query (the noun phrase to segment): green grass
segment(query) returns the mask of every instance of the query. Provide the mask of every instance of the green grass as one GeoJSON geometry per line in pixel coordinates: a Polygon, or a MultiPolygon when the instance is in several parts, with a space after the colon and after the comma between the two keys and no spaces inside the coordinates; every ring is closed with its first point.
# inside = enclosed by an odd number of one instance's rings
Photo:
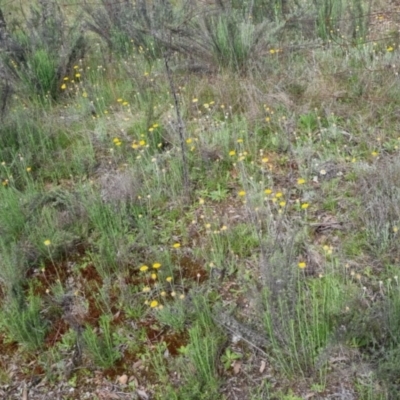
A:
{"type": "Polygon", "coordinates": [[[313,392],[326,397],[343,389],[361,399],[390,399],[398,391],[399,313],[397,265],[400,255],[397,244],[400,226],[399,192],[398,81],[396,74],[399,50],[389,6],[383,10],[374,4],[369,23],[363,16],[369,13],[370,2],[289,1],[259,0],[250,3],[231,0],[232,13],[217,2],[206,11],[202,2],[156,1],[152,9],[148,4],[100,5],[97,11],[77,5],[57,9],[49,1],[7,8],[8,50],[0,55],[0,74],[13,87],[10,95],[4,80],[0,80],[0,380],[8,382],[8,363],[12,358],[21,381],[46,376],[46,394],[63,382],[74,388],[71,400],[92,392],[91,381],[119,384],[119,391],[134,395],[138,389],[157,399],[231,399],[240,391],[246,398],[298,399],[313,392]],[[177,106],[184,125],[176,122],[177,106]]]}

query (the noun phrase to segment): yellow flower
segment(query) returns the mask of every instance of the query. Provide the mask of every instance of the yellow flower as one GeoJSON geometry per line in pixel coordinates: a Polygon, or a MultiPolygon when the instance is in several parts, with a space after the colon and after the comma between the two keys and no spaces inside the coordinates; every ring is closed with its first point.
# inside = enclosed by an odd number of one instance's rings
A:
{"type": "Polygon", "coordinates": [[[87,92],[85,90],[82,94],[82,97],[87,98],[88,96],[87,92]]]}
{"type": "Polygon", "coordinates": [[[237,139],[237,143],[243,143],[243,139],[237,139]]]}
{"type": "Polygon", "coordinates": [[[32,171],[31,170],[31,167],[27,167],[26,170],[28,172],[32,171]]]}
{"type": "Polygon", "coordinates": [[[182,293],[179,297],[180,299],[184,299],[185,297],[184,293],[183,295],[182,293]]]}
{"type": "Polygon", "coordinates": [[[192,138],[188,138],[186,141],[187,144],[193,143],[191,142],[193,141],[192,138]]]}
{"type": "Polygon", "coordinates": [[[67,86],[66,85],[64,82],[61,86],[61,89],[64,90],[65,90],[67,86]]]}
{"type": "Polygon", "coordinates": [[[140,140],[139,143],[140,146],[144,146],[146,144],[145,140],[140,140]]]}
{"type": "Polygon", "coordinates": [[[264,193],[268,195],[272,193],[272,190],[270,189],[266,189],[265,188],[264,193]]]}
{"type": "Polygon", "coordinates": [[[378,152],[374,151],[370,153],[372,154],[371,155],[374,157],[378,156],[378,152]]]}
{"type": "Polygon", "coordinates": [[[270,122],[270,117],[266,117],[265,120],[266,122],[270,122]]]}
{"type": "Polygon", "coordinates": [[[159,269],[161,266],[161,264],[157,262],[155,263],[153,263],[152,267],[155,269],[159,269]]]}
{"type": "Polygon", "coordinates": [[[197,98],[193,98],[192,101],[192,103],[197,103],[198,101],[198,99],[197,98]]]}
{"type": "Polygon", "coordinates": [[[328,247],[328,245],[324,245],[323,248],[323,250],[328,254],[326,255],[331,255],[333,251],[333,247],[329,245],[328,247]]]}
{"type": "Polygon", "coordinates": [[[304,262],[299,262],[298,265],[299,268],[302,269],[306,268],[306,263],[304,262]]]}
{"type": "Polygon", "coordinates": [[[229,150],[229,156],[233,156],[237,153],[236,152],[235,150],[231,150],[230,152],[229,150]]]}
{"type": "Polygon", "coordinates": [[[141,290],[146,293],[149,292],[151,291],[149,290],[151,290],[149,286],[146,286],[141,290]]]}
{"type": "Polygon", "coordinates": [[[78,78],[82,75],[80,73],[76,73],[75,76],[77,78],[78,78]]]}
{"type": "Polygon", "coordinates": [[[208,109],[209,108],[209,104],[208,103],[204,103],[206,104],[203,104],[204,108],[208,109]]]}
{"type": "Polygon", "coordinates": [[[227,226],[223,225],[220,230],[223,231],[227,230],[228,229],[227,226]]]}
{"type": "Polygon", "coordinates": [[[387,46],[387,51],[390,52],[391,52],[395,49],[391,46],[389,46],[388,48],[387,46]]]}
{"type": "Polygon", "coordinates": [[[65,77],[64,76],[63,81],[68,81],[69,79],[69,77],[65,77]]]}
{"type": "Polygon", "coordinates": [[[153,300],[152,302],[151,300],[150,307],[153,308],[157,307],[159,303],[157,302],[159,301],[153,300]]]}
{"type": "Polygon", "coordinates": [[[77,69],[80,67],[76,65],[72,68],[77,69]]]}
{"type": "Polygon", "coordinates": [[[121,104],[124,106],[126,106],[130,104],[126,101],[125,101],[121,104]]]}
{"type": "Polygon", "coordinates": [[[304,178],[300,178],[297,180],[297,184],[300,185],[304,184],[306,181],[304,178]]]}
{"type": "Polygon", "coordinates": [[[276,198],[280,198],[284,195],[280,192],[277,192],[275,195],[276,198]]]}
{"type": "Polygon", "coordinates": [[[166,293],[167,292],[163,291],[159,294],[163,297],[167,296],[166,295],[166,293]]]}
{"type": "Polygon", "coordinates": [[[199,198],[199,204],[202,205],[206,202],[205,201],[203,198],[199,198]]]}
{"type": "Polygon", "coordinates": [[[170,276],[166,278],[167,283],[168,282],[171,282],[172,281],[172,277],[170,276]]]}
{"type": "Polygon", "coordinates": [[[242,190],[238,192],[238,194],[240,197],[244,197],[246,194],[247,193],[243,190],[242,190]]]}
{"type": "Polygon", "coordinates": [[[118,98],[117,101],[118,102],[120,103],[124,101],[123,100],[122,98],[118,98]]]}
{"type": "Polygon", "coordinates": [[[134,142],[135,143],[132,143],[131,147],[134,149],[138,149],[140,147],[139,144],[138,144],[134,142]]]}
{"type": "Polygon", "coordinates": [[[281,201],[279,204],[280,207],[285,207],[286,203],[285,201],[281,201]]]}
{"type": "Polygon", "coordinates": [[[276,50],[275,49],[271,49],[269,50],[270,54],[275,54],[276,52],[276,50]]]}
{"type": "Polygon", "coordinates": [[[176,292],[172,291],[171,294],[172,297],[175,297],[176,296],[176,292]]]}
{"type": "Polygon", "coordinates": [[[309,205],[308,203],[304,203],[301,205],[301,209],[305,210],[306,209],[310,206],[309,205]]]}
{"type": "Polygon", "coordinates": [[[45,246],[50,246],[51,245],[51,241],[48,239],[43,242],[45,246]]]}
{"type": "Polygon", "coordinates": [[[171,246],[176,249],[180,247],[181,246],[180,243],[175,243],[171,246]]]}
{"type": "Polygon", "coordinates": [[[148,270],[148,266],[144,265],[140,267],[140,271],[142,272],[146,272],[148,270]]]}
{"type": "Polygon", "coordinates": [[[266,157],[265,157],[264,158],[263,157],[261,161],[263,162],[261,163],[266,163],[270,160],[266,157]]]}
{"type": "Polygon", "coordinates": [[[396,226],[395,225],[392,229],[394,233],[397,233],[398,231],[398,227],[396,226]]]}
{"type": "Polygon", "coordinates": [[[157,278],[157,274],[153,273],[151,275],[151,279],[154,280],[158,279],[157,278]]]}
{"type": "Polygon", "coordinates": [[[154,125],[153,123],[153,128],[158,128],[159,126],[158,122],[157,124],[156,122],[154,125]]]}

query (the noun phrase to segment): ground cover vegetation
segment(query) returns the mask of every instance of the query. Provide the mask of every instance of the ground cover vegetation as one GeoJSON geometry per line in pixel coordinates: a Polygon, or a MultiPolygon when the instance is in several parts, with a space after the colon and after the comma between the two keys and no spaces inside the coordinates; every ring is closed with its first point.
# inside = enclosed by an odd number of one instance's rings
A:
{"type": "Polygon", "coordinates": [[[400,226],[399,6],[378,0],[238,0],[14,1],[0,0],[0,397],[7,399],[278,399],[398,399],[400,342],[399,230],[400,226]]]}

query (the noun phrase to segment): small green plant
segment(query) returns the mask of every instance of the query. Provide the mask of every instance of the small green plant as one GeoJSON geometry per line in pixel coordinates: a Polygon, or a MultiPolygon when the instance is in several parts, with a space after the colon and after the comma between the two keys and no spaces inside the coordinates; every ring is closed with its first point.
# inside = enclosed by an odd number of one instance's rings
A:
{"type": "Polygon", "coordinates": [[[169,380],[168,370],[166,363],[165,352],[167,351],[167,347],[165,342],[161,342],[163,343],[158,343],[149,355],[152,364],[159,378],[159,381],[164,384],[168,384],[169,380]]]}
{"type": "MultiPolygon", "coordinates": [[[[223,338],[218,328],[214,323],[211,316],[211,310],[205,299],[201,297],[196,297],[194,301],[196,319],[192,327],[189,331],[189,337],[190,341],[186,348],[185,353],[196,374],[186,372],[185,374],[189,385],[196,387],[201,391],[205,391],[210,396],[215,395],[219,384],[217,376],[217,362],[218,350],[223,338]]],[[[204,397],[208,399],[213,397],[204,397]]]]}
{"type": "Polygon", "coordinates": [[[121,355],[119,351],[115,348],[112,336],[110,325],[111,318],[106,315],[101,315],[99,323],[100,337],[92,327],[88,326],[86,328],[82,335],[86,348],[96,365],[103,368],[110,368],[120,359],[121,355]]]}
{"type": "Polygon", "coordinates": [[[225,200],[227,197],[229,192],[226,188],[222,188],[219,183],[217,186],[217,189],[212,191],[208,194],[208,197],[212,200],[217,202],[225,200]]]}
{"type": "Polygon", "coordinates": [[[302,397],[297,396],[293,394],[292,389],[291,391],[290,389],[288,394],[283,394],[278,398],[281,400],[302,400],[302,397]]]}
{"type": "Polygon", "coordinates": [[[40,297],[31,295],[27,298],[26,305],[20,297],[22,294],[17,297],[19,298],[12,299],[9,305],[3,311],[3,316],[2,329],[6,331],[7,337],[11,340],[16,341],[23,346],[29,351],[37,350],[43,346],[45,337],[49,327],[48,323],[42,315],[42,302],[40,297]]]}
{"type": "Polygon", "coordinates": [[[227,370],[231,368],[233,363],[237,360],[241,359],[242,357],[242,355],[233,351],[229,348],[227,348],[225,352],[221,357],[221,362],[223,363],[225,370],[227,370]]]}
{"type": "Polygon", "coordinates": [[[271,37],[278,28],[271,25],[270,21],[263,21],[262,23],[256,24],[240,12],[231,11],[229,12],[222,12],[216,15],[205,16],[201,30],[202,39],[208,43],[210,55],[215,63],[221,68],[228,68],[237,72],[244,72],[250,65],[251,58],[256,54],[258,46],[263,44],[265,37],[265,32],[268,31],[271,37]]]}
{"type": "Polygon", "coordinates": [[[159,322],[166,325],[171,327],[174,331],[179,332],[184,331],[187,320],[187,313],[185,304],[181,301],[176,301],[170,304],[166,304],[162,309],[158,309],[156,313],[156,317],[159,322]]]}
{"type": "Polygon", "coordinates": [[[275,356],[283,371],[290,376],[301,373],[306,375],[313,371],[317,364],[319,355],[328,344],[329,339],[334,327],[331,322],[340,309],[340,305],[344,299],[342,295],[340,282],[332,277],[326,277],[306,284],[300,281],[297,286],[298,296],[294,305],[288,293],[273,301],[267,294],[266,301],[265,325],[268,335],[271,339],[275,356]],[[271,304],[277,301],[277,307],[275,311],[271,308],[271,304]]]}

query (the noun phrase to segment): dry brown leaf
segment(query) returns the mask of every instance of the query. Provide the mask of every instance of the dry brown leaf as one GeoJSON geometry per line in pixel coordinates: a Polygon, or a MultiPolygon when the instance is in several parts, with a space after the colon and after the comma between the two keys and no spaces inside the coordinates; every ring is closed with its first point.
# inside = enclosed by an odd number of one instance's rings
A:
{"type": "Polygon", "coordinates": [[[117,378],[117,382],[122,385],[125,385],[128,381],[128,376],[125,374],[122,375],[117,378]]]}
{"type": "Polygon", "coordinates": [[[259,371],[261,373],[263,373],[266,367],[266,362],[263,360],[262,359],[259,371]]]}
{"type": "Polygon", "coordinates": [[[233,371],[235,375],[239,373],[241,368],[241,364],[243,364],[239,361],[234,361],[233,370],[233,371]]]}
{"type": "Polygon", "coordinates": [[[22,400],[28,400],[28,389],[26,383],[24,383],[24,386],[22,396],[22,400]]]}

